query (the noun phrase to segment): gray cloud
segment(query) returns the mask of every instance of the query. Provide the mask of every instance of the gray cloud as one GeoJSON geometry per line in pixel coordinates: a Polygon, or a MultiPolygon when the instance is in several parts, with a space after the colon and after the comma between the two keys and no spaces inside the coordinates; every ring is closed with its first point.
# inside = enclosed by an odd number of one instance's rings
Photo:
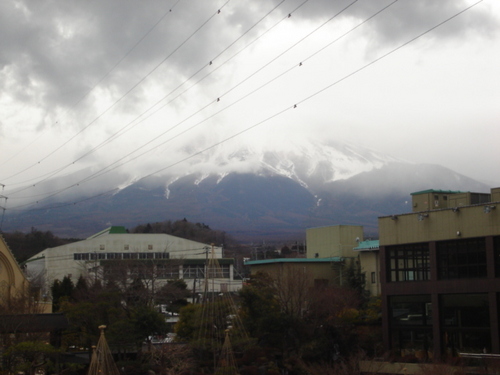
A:
{"type": "MultiPolygon", "coordinates": [[[[103,119],[99,126],[118,125],[137,116],[156,100],[165,95],[212,59],[275,6],[279,5],[269,18],[255,28],[217,63],[222,61],[280,19],[286,16],[304,2],[303,0],[276,0],[272,2],[232,0],[202,27],[225,1],[158,1],[141,2],[128,0],[78,1],[20,0],[20,2],[0,2],[0,88],[3,94],[12,97],[22,112],[23,104],[30,108],[36,108],[40,114],[32,119],[35,129],[46,129],[54,125],[63,111],[72,109],[65,124],[79,130],[96,118],[106,106],[120,98],[143,78],[145,82],[131,92],[115,107],[116,118],[110,116],[103,119]],[[108,73],[93,93],[73,109],[73,105],[108,73]],[[170,55],[173,54],[149,76],[145,76],[170,55]],[[154,84],[154,95],[150,89],[154,84]]],[[[401,0],[359,29],[355,37],[367,40],[366,58],[395,47],[451,16],[472,3],[462,0],[401,0]]],[[[498,23],[485,2],[460,16],[426,36],[429,50],[438,49],[449,42],[458,43],[475,38],[489,38],[498,34],[498,23]]],[[[352,1],[308,0],[289,19],[298,28],[304,25],[318,25],[348,5],[352,1]]],[[[219,84],[225,90],[242,61],[237,61],[196,88],[196,93],[170,105],[172,107],[186,105],[193,111],[200,107],[216,91],[212,85],[219,84]]],[[[359,0],[335,21],[350,21],[355,25],[392,1],[359,0]]],[[[3,118],[0,125],[3,134],[13,131],[18,124],[3,118]]],[[[271,57],[256,56],[254,69],[271,57]]],[[[231,127],[225,124],[219,128],[228,128],[239,125],[240,119],[230,118],[231,127]]],[[[266,109],[273,101],[263,100],[256,108],[266,109]]],[[[324,123],[332,124],[332,115],[320,120],[324,123]]],[[[310,87],[295,89],[300,94],[310,87]]],[[[94,145],[99,141],[89,136],[94,145]]],[[[84,144],[83,149],[92,148],[84,144]]],[[[283,95],[289,94],[283,89],[283,95]]]]}

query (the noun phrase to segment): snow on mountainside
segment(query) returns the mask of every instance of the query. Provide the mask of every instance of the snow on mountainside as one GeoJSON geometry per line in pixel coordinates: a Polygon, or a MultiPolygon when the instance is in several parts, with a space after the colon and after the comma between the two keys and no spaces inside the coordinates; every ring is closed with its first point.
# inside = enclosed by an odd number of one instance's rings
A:
{"type": "MultiPolygon", "coordinates": [[[[348,179],[363,172],[368,172],[381,167],[397,160],[396,159],[355,145],[331,141],[324,143],[304,139],[279,143],[268,142],[257,145],[236,148],[223,144],[191,159],[183,175],[195,174],[198,176],[195,182],[197,184],[212,175],[217,175],[219,183],[230,173],[251,173],[263,176],[272,175],[278,175],[294,180],[306,188],[313,190],[323,184],[348,179]]],[[[175,176],[170,180],[171,184],[180,176],[175,176]]]]}
{"type": "MultiPolygon", "coordinates": [[[[32,227],[42,230],[50,230],[60,236],[81,237],[97,232],[110,225],[121,225],[132,227],[143,223],[185,218],[194,222],[204,222],[213,228],[226,231],[241,240],[301,238],[309,227],[344,224],[363,225],[367,233],[376,233],[378,216],[412,211],[408,204],[412,192],[431,188],[483,192],[489,192],[489,187],[441,166],[405,162],[353,145],[336,142],[314,143],[307,140],[296,142],[269,143],[250,147],[236,147],[224,144],[188,159],[178,171],[169,170],[169,174],[142,179],[123,173],[105,175],[106,179],[88,186],[82,186],[70,196],[55,196],[45,207],[57,208],[35,210],[5,215],[4,231],[28,231],[32,227]],[[99,194],[110,190],[110,186],[119,188],[112,194],[99,194]],[[58,204],[65,201],[71,204],[58,204]]],[[[49,183],[52,188],[66,185],[60,178],[49,183]]],[[[78,176],[68,176],[75,180],[90,172],[80,171],[78,176]]],[[[185,156],[191,152],[185,149],[185,156]]]]}

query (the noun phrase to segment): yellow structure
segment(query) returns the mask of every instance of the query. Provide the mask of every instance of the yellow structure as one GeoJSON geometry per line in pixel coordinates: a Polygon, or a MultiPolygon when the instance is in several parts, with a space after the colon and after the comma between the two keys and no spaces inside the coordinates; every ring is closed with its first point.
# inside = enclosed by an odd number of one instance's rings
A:
{"type": "Polygon", "coordinates": [[[29,282],[15,259],[10,249],[1,235],[0,238],[0,299],[3,301],[7,301],[18,295],[26,293],[29,289],[29,282]]]}
{"type": "Polygon", "coordinates": [[[349,258],[356,257],[359,255],[352,250],[363,238],[363,226],[341,225],[337,225],[335,226],[329,226],[310,228],[306,230],[307,258],[325,258],[338,257],[349,258]]]}
{"type": "MultiPolygon", "coordinates": [[[[374,250],[360,249],[354,250],[363,239],[363,226],[337,225],[312,228],[306,229],[307,251],[307,258],[285,258],[247,261],[245,264],[251,267],[251,274],[262,272],[272,275],[292,274],[297,275],[307,275],[308,282],[311,286],[344,285],[346,281],[345,270],[354,262],[361,267],[361,271],[365,272],[363,264],[358,262],[362,258],[367,260],[370,272],[376,272],[378,258],[374,250]]],[[[374,294],[378,294],[378,274],[375,278],[377,285],[367,285],[368,290],[374,289],[374,294]]]]}
{"type": "MultiPolygon", "coordinates": [[[[39,301],[40,298],[31,298],[34,297],[38,297],[30,287],[30,284],[24,273],[17,262],[13,254],[2,236],[0,236],[0,304],[8,306],[9,304],[15,300],[24,299],[27,304],[31,306],[31,302],[35,302],[37,306],[36,312],[43,313],[51,312],[53,304],[39,301]]],[[[19,304],[15,305],[19,308],[19,304]]]]}
{"type": "Polygon", "coordinates": [[[380,273],[379,248],[379,240],[366,240],[359,242],[358,246],[353,249],[359,253],[359,260],[361,271],[365,277],[365,289],[373,296],[377,296],[381,294],[380,273]]]}

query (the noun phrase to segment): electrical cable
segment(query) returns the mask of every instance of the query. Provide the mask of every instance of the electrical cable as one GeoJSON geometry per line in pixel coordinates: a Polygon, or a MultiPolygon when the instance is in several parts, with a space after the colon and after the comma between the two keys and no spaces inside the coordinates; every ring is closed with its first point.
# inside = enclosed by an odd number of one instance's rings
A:
{"type": "MultiPolygon", "coordinates": [[[[223,140],[173,163],[141,178],[143,179],[161,172],[183,162],[208,150],[213,148],[250,130],[265,123],[291,109],[295,109],[299,104],[303,104],[311,99],[343,81],[367,68],[411,43],[460,15],[483,1],[484,0],[479,0],[479,1],[462,10],[422,33],[395,48],[370,62],[339,79],[297,102],[293,105],[285,108],[262,120],[228,137],[223,140]]],[[[79,203],[86,200],[92,199],[117,190],[117,187],[101,194],[78,201],[72,204],[79,203]]],[[[62,204],[60,205],[37,209],[39,210],[63,207],[71,204],[62,204]]]]}
{"type": "MultiPolygon", "coordinates": [[[[36,163],[33,166],[39,164],[57,152],[95,123],[125,98],[129,94],[142,83],[151,75],[166,61],[182,47],[211,20],[217,15],[220,14],[222,8],[223,8],[232,0],[227,0],[219,9],[206,20],[191,34],[162,60],[151,70],[145,75],[122,95],[95,118],[67,140],[36,163]]],[[[32,166],[15,174],[17,175],[24,172],[32,167],[32,166]]],[[[7,180],[14,176],[9,176],[3,180],[7,180]]]]}
{"type": "MultiPolygon", "coordinates": [[[[169,15],[181,0],[177,0],[172,7],[170,7],[168,11],[164,13],[142,37],[113,65],[90,89],[65,111],[66,113],[75,108],[79,104],[97,88],[121,63],[125,58],[129,56],[132,51],[162,22],[168,13],[169,15]]],[[[5,181],[16,176],[30,169],[35,166],[39,165],[42,161],[49,157],[52,154],[49,154],[36,163],[8,177],[4,178],[5,181]]],[[[44,135],[42,134],[39,136],[16,154],[11,157],[0,164],[0,166],[5,164],[21,153],[27,148],[40,139],[44,135]]],[[[56,121],[55,124],[56,124],[60,121],[56,121]]]]}
{"type": "MultiPolygon", "coordinates": [[[[139,119],[165,99],[180,88],[204,69],[208,65],[204,65],[165,96],[151,106],[145,111],[138,116],[98,145],[75,160],[68,164],[45,175],[40,177],[46,177],[31,186],[25,187],[10,193],[13,195],[26,190],[34,186],[43,182],[56,175],[68,167],[72,165],[98,150],[127,132],[156,113],[161,109],[172,102],[207,77],[212,74],[218,69],[227,63],[238,54],[249,47],[250,43],[230,58],[225,61],[215,69],[210,72],[174,98],[139,121],[136,121],[139,119]]],[[[219,57],[239,40],[243,38],[247,34],[267,17],[285,1],[283,0],[279,3],[248,29],[220,52],[215,57],[210,60],[210,65],[219,57]]],[[[293,11],[299,8],[309,0],[306,0],[293,11]]],[[[251,42],[252,43],[261,37],[258,38],[251,42]]],[[[21,183],[17,183],[16,185],[23,184],[21,183]]]]}

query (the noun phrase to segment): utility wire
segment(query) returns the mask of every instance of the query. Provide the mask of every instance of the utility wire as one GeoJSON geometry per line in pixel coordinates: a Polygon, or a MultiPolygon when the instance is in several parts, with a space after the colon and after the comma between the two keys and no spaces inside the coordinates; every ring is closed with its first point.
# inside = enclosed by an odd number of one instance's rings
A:
{"type": "MultiPolygon", "coordinates": [[[[24,172],[34,166],[39,164],[57,152],[70,142],[81,134],[92,125],[94,124],[119,103],[129,94],[141,84],[150,76],[166,61],[188,42],[189,40],[213,19],[216,15],[220,14],[222,8],[223,8],[228,4],[230,0],[227,0],[223,5],[206,20],[191,34],[162,60],[151,70],[145,75],[122,95],[95,118],[66,141],[48,154],[35,164],[15,174],[17,175],[24,172]]],[[[5,178],[8,179],[14,176],[12,176],[5,178]]]]}
{"type": "MultiPolygon", "coordinates": [[[[214,69],[181,93],[165,104],[150,113],[150,111],[165,99],[184,85],[208,66],[205,64],[188,78],[171,91],[165,96],[159,100],[138,116],[98,145],[72,162],[41,177],[46,177],[43,179],[38,181],[34,184],[10,193],[14,195],[31,188],[41,183],[58,174],[68,167],[83,159],[113,141],[144,121],[149,118],[167,105],[171,103],[213,73],[218,69],[227,63],[238,54],[242,52],[244,49],[248,48],[250,44],[248,44],[236,54],[222,63],[218,68],[214,69]]],[[[209,65],[210,65],[227,50],[246,35],[282,4],[285,1],[283,0],[273,8],[254,24],[214,57],[210,61],[209,65]]],[[[297,9],[310,0],[305,0],[297,9]]]]}
{"type": "MultiPolygon", "coordinates": [[[[327,90],[371,66],[425,35],[455,18],[482,2],[484,0],[479,0],[479,1],[462,10],[422,33],[368,63],[348,74],[338,80],[333,82],[312,94],[302,99],[295,104],[282,109],[270,116],[232,135],[201,150],[147,175],[143,176],[139,181],[164,171],[174,166],[184,162],[192,158],[218,146],[255,128],[279,116],[288,111],[296,108],[301,104],[303,104],[327,90]]],[[[117,191],[118,187],[99,194],[73,203],[75,204],[107,194],[117,191]]],[[[37,209],[29,209],[32,210],[43,210],[63,207],[72,205],[68,203],[37,209]]],[[[15,210],[26,205],[13,208],[15,210]]]]}
{"type": "MultiPolygon", "coordinates": [[[[175,4],[166,12],[162,15],[154,25],[120,58],[89,90],[72,105],[64,112],[66,113],[73,109],[85,99],[89,95],[94,91],[96,87],[100,85],[121,63],[125,58],[129,56],[132,51],[152,32],[177,5],[181,0],[177,0],[175,4]]],[[[38,165],[43,161],[52,155],[52,154],[58,150],[57,148],[54,152],[50,153],[44,157],[36,163],[10,176],[5,178],[5,180],[15,177],[25,172],[38,165]]],[[[41,138],[43,135],[43,133],[16,154],[4,161],[0,166],[5,164],[21,153],[41,138]]],[[[66,144],[74,138],[72,138],[66,142],[59,148],[61,148],[66,144]]],[[[58,120],[54,123],[57,124],[58,120]]]]}
{"type": "MultiPolygon", "coordinates": [[[[69,189],[70,188],[77,186],[81,183],[86,182],[111,171],[152,151],[168,142],[169,142],[213,117],[258,91],[262,88],[296,67],[295,65],[293,67],[259,87],[230,105],[212,115],[177,135],[158,145],[127,161],[112,168],[111,167],[130,156],[134,153],[155,141],[159,138],[193,117],[219,100],[213,101],[210,102],[200,109],[193,113],[183,120],[133,151],[127,154],[120,159],[75,184],[54,192],[49,196],[44,199],[46,199],[69,189]]],[[[304,40],[343,12],[358,0],[356,0],[321,25],[297,42],[291,47],[281,53],[255,72],[251,74],[251,76],[255,75],[265,67],[269,65],[304,40]]],[[[226,95],[236,87],[249,79],[248,77],[221,95],[219,98],[226,95]]],[[[280,22],[290,17],[292,13],[290,13],[272,27],[273,28],[280,22]]],[[[294,9],[294,12],[307,2],[307,0],[294,9]]],[[[13,193],[14,194],[27,189],[28,187],[13,193]]],[[[224,62],[225,63],[234,57],[234,56],[224,62]]],[[[243,49],[237,52],[238,55],[243,49]]],[[[46,193],[41,195],[48,195],[46,193]]],[[[257,38],[258,40],[262,35],[257,38]]]]}
{"type": "MultiPolygon", "coordinates": [[[[78,161],[91,154],[110,142],[129,131],[136,126],[150,117],[185,93],[234,58],[284,20],[290,17],[290,15],[297,10],[309,0],[305,0],[288,15],[274,25],[237,52],[237,53],[227,59],[220,65],[197,81],[192,85],[163,105],[155,110],[151,112],[141,119],[140,118],[183,85],[205,68],[205,65],[165,96],[150,107],[144,112],[138,116],[112,135],[105,141],[77,159],[63,167],[49,173],[47,177],[30,186],[26,186],[10,193],[11,196],[31,188],[47,180],[78,161]]],[[[142,148],[155,141],[160,137],[171,131],[192,117],[214,104],[212,100],[203,107],[195,112],[185,119],[136,149],[130,152],[118,160],[111,164],[111,166],[136,152],[142,148]]],[[[284,2],[282,1],[235,41],[231,45],[248,33],[252,29],[280,5],[284,2]]],[[[211,61],[212,62],[230,47],[226,47],[224,50],[214,57],[211,61]]],[[[47,195],[47,193],[31,196],[34,197],[47,195]]],[[[90,176],[91,177],[100,172],[99,171],[90,176]]],[[[109,164],[104,170],[110,167],[109,164]]],[[[60,192],[60,189],[55,192],[60,192]]]]}

